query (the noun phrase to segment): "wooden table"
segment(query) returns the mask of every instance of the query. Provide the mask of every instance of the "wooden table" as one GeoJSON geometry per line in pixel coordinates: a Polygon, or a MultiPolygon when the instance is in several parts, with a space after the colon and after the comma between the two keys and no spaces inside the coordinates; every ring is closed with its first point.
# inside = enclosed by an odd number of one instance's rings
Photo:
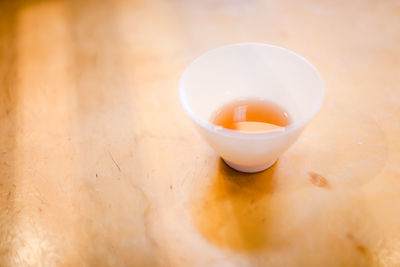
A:
{"type": "Polygon", "coordinates": [[[400,266],[400,5],[398,1],[273,1],[119,0],[97,1],[60,0],[0,1],[0,266],[400,266]],[[238,173],[228,168],[198,134],[178,103],[177,86],[180,74],[189,62],[207,50],[226,44],[250,41],[270,43],[288,48],[308,58],[320,71],[326,85],[326,95],[322,109],[297,141],[270,170],[252,175],[238,173]]]}

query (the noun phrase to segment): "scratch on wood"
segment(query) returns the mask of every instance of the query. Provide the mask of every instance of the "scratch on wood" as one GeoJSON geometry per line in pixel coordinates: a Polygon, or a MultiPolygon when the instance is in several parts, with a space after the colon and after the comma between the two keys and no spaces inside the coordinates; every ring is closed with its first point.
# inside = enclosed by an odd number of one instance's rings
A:
{"type": "Polygon", "coordinates": [[[150,232],[151,222],[150,217],[151,207],[152,209],[151,204],[147,196],[144,192],[140,187],[136,185],[132,185],[134,188],[140,192],[143,198],[146,203],[147,204],[143,213],[144,220],[145,234],[146,237],[154,247],[158,247],[159,246],[155,239],[151,236],[150,232]]]}
{"type": "Polygon", "coordinates": [[[357,240],[354,237],[351,233],[347,233],[346,236],[353,244],[359,252],[363,254],[364,255],[368,254],[368,249],[357,240]]]}
{"type": "Polygon", "coordinates": [[[120,171],[121,171],[120,167],[116,161],[114,159],[110,151],[109,152],[110,157],[118,169],[120,171]]]}

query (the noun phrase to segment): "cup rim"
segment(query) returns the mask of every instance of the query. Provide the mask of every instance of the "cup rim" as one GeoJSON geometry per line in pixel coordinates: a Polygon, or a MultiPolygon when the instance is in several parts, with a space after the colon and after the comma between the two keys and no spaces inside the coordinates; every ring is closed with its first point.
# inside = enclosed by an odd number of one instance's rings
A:
{"type": "Polygon", "coordinates": [[[196,58],[186,67],[181,76],[179,82],[179,98],[182,106],[185,111],[193,121],[203,128],[217,133],[223,135],[243,139],[261,139],[289,133],[299,129],[308,123],[317,113],[322,105],[325,90],[321,76],[317,69],[312,63],[302,56],[288,49],[278,46],[264,43],[252,42],[246,42],[244,43],[239,43],[226,45],[209,50],[196,58]],[[288,125],[284,127],[284,131],[276,131],[258,132],[250,133],[237,131],[221,127],[214,124],[209,121],[201,119],[196,115],[188,104],[184,96],[184,88],[183,80],[190,67],[196,63],[199,60],[212,52],[229,47],[233,47],[234,46],[263,46],[269,48],[277,49],[296,57],[306,64],[312,71],[315,75],[319,83],[320,91],[316,101],[311,110],[304,118],[288,125]]]}

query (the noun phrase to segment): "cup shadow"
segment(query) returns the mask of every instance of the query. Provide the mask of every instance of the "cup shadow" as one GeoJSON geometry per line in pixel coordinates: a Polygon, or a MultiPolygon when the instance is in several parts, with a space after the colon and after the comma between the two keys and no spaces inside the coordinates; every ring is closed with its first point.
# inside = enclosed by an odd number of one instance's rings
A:
{"type": "Polygon", "coordinates": [[[242,173],[234,170],[227,166],[222,159],[219,159],[218,171],[212,183],[199,198],[197,198],[194,204],[193,216],[195,225],[200,233],[211,243],[230,250],[246,252],[255,252],[265,249],[269,244],[269,224],[273,215],[274,208],[269,200],[269,196],[273,195],[275,190],[276,184],[275,167],[280,163],[275,163],[272,167],[262,172],[252,174],[242,173]]]}

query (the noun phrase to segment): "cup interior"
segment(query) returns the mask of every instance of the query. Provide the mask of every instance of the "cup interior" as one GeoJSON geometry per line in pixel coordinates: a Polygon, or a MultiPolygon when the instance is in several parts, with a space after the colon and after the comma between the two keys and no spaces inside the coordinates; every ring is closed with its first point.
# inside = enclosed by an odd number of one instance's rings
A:
{"type": "Polygon", "coordinates": [[[204,126],[212,125],[210,121],[214,113],[227,102],[243,98],[255,98],[269,100],[284,108],[290,115],[293,123],[287,127],[300,124],[305,124],[320,107],[323,96],[323,88],[322,81],[316,68],[304,58],[289,50],[275,46],[256,43],[245,43],[226,46],[212,50],[201,56],[188,66],[182,76],[180,83],[180,96],[182,104],[190,116],[196,121],[204,126]]]}

